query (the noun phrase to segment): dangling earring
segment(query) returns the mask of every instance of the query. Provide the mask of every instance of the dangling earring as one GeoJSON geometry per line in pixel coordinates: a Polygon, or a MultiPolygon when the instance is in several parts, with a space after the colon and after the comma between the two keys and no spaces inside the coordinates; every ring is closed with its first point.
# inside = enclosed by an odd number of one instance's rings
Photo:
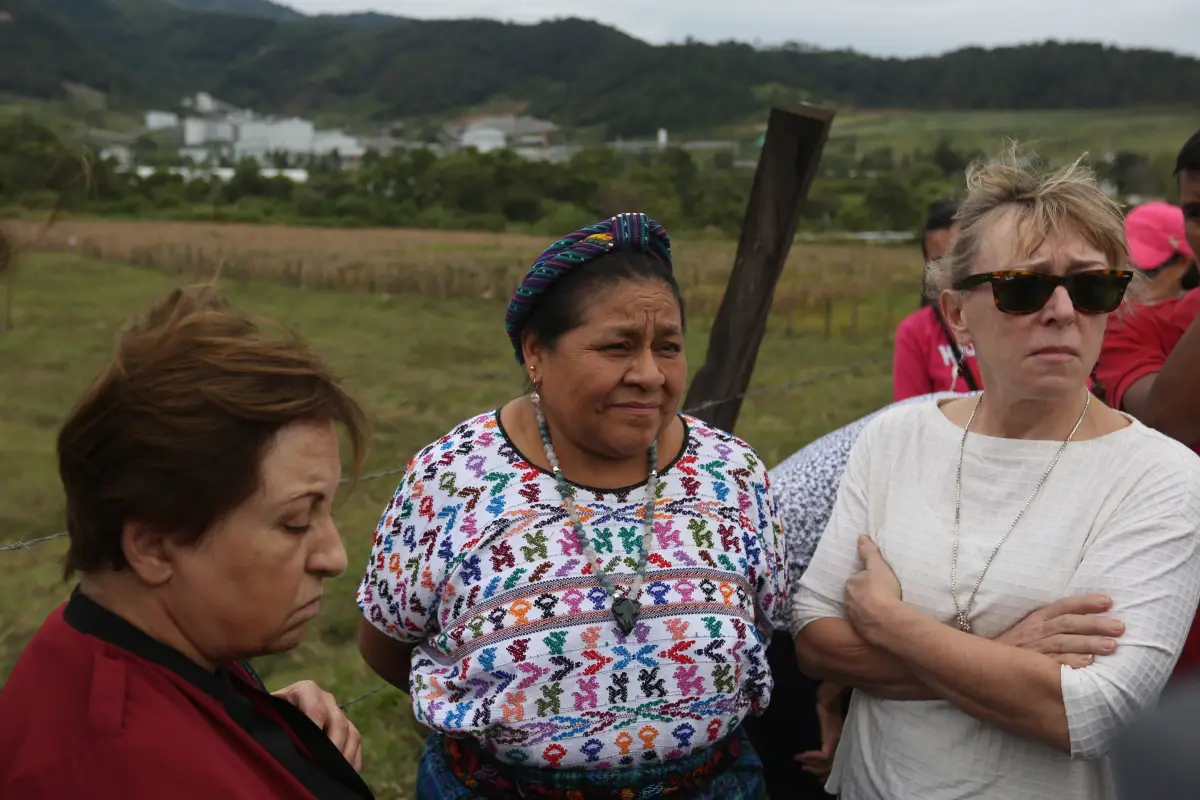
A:
{"type": "Polygon", "coordinates": [[[961,362],[957,361],[953,364],[951,382],[948,392],[955,392],[958,378],[960,373],[960,366],[961,362]]]}

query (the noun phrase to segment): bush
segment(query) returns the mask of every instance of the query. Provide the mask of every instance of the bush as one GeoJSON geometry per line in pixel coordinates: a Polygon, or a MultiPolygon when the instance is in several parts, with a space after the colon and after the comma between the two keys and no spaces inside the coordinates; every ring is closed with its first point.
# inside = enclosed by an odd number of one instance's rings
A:
{"type": "Polygon", "coordinates": [[[536,233],[554,237],[558,237],[593,224],[598,221],[598,217],[591,211],[569,203],[547,203],[548,208],[543,218],[529,228],[536,233]]]}
{"type": "Polygon", "coordinates": [[[51,210],[57,206],[59,198],[58,193],[47,190],[38,190],[27,192],[20,197],[20,204],[28,209],[40,211],[46,211],[51,210]]]}
{"type": "Polygon", "coordinates": [[[375,207],[365,198],[359,195],[347,195],[340,198],[333,204],[337,215],[340,219],[352,222],[359,226],[369,225],[373,220],[375,207]]]}

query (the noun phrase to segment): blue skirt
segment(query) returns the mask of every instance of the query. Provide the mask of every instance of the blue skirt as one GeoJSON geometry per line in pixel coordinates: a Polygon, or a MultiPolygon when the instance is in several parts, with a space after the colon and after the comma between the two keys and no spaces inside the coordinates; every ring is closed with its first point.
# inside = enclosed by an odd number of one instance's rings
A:
{"type": "MultiPolygon", "coordinates": [[[[676,800],[767,800],[762,762],[741,727],[736,733],[740,752],[735,761],[706,785],[688,794],[675,795],[676,800]]],[[[487,800],[462,784],[452,769],[448,760],[442,735],[435,732],[428,737],[418,770],[415,800],[487,800]]],[[[632,791],[622,794],[635,800],[646,800],[663,797],[663,784],[651,770],[630,769],[621,771],[627,776],[627,781],[622,780],[622,786],[632,791]]],[[[578,771],[564,770],[559,773],[565,778],[578,771]]],[[[514,800],[521,796],[513,794],[514,800]]]]}

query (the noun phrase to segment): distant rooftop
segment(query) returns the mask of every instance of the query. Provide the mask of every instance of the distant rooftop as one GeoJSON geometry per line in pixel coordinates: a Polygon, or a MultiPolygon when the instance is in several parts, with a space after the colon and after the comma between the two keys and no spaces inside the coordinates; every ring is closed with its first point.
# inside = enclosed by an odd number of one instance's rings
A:
{"type": "Polygon", "coordinates": [[[507,136],[513,136],[517,137],[532,134],[545,134],[558,130],[558,126],[551,121],[543,120],[528,116],[518,116],[509,114],[479,117],[473,119],[467,123],[448,127],[459,132],[470,130],[496,130],[507,136]]]}

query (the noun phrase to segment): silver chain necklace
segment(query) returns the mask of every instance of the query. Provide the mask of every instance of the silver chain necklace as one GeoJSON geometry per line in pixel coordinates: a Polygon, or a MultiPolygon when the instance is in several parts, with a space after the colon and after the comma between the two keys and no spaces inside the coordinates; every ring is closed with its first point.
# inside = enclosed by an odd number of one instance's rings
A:
{"type": "Polygon", "coordinates": [[[647,559],[653,544],[653,527],[658,484],[658,453],[657,442],[652,443],[647,451],[648,469],[643,533],[639,540],[639,549],[637,566],[630,586],[622,592],[615,586],[603,568],[605,562],[596,552],[579,516],[573,500],[573,491],[562,472],[551,441],[549,427],[541,406],[541,397],[535,390],[530,397],[546,456],[553,471],[556,487],[566,511],[573,530],[593,572],[598,578],[605,592],[613,603],[611,609],[614,619],[624,635],[628,636],[634,628],[641,605],[639,601],[647,570],[647,559]]]}
{"type": "Polygon", "coordinates": [[[1091,393],[1089,390],[1083,409],[1070,433],[1060,447],[1031,494],[1016,517],[991,552],[976,582],[965,607],[960,607],[957,592],[957,568],[960,534],[962,482],[962,473],[965,445],[970,427],[983,399],[981,392],[964,429],[958,453],[956,481],[956,501],[954,525],[953,555],[951,577],[951,592],[955,607],[957,624],[962,631],[971,633],[971,626],[969,616],[981,583],[992,562],[1001,547],[1037,495],[1080,426],[1090,406],[1091,393]]]}

